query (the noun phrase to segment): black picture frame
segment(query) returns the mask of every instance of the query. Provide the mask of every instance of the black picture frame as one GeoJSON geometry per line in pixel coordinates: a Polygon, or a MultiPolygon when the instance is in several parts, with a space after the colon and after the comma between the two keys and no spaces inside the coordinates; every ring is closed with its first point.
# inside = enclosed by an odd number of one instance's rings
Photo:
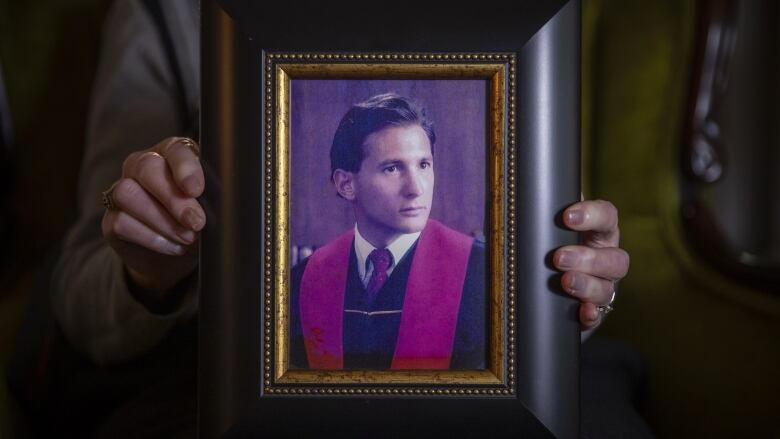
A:
{"type": "Polygon", "coordinates": [[[576,302],[560,291],[558,274],[548,261],[554,248],[576,242],[578,235],[561,227],[560,211],[580,197],[579,125],[580,121],[580,5],[578,1],[540,2],[522,1],[469,12],[418,5],[413,8],[396,7],[381,16],[344,4],[269,5],[253,2],[203,0],[202,8],[202,66],[201,143],[208,182],[204,198],[209,224],[201,238],[199,342],[199,432],[202,438],[234,435],[301,436],[317,435],[363,436],[368,432],[383,437],[498,435],[522,434],[526,437],[579,437],[579,358],[580,336],[576,302]],[[270,54],[295,56],[326,53],[345,57],[351,54],[506,54],[512,61],[514,133],[508,131],[506,140],[516,172],[511,203],[518,207],[515,217],[506,217],[506,231],[517,244],[504,254],[506,264],[516,274],[511,297],[507,290],[506,311],[516,316],[516,324],[503,334],[514,351],[507,368],[506,394],[468,393],[469,388],[436,393],[415,392],[415,385],[398,392],[370,393],[359,386],[336,393],[301,392],[274,393],[266,386],[268,370],[263,368],[273,342],[263,328],[273,327],[274,296],[265,295],[274,275],[274,254],[266,244],[275,242],[274,203],[268,203],[266,181],[275,179],[265,146],[276,119],[267,117],[268,94],[276,92],[264,82],[270,54]]]}

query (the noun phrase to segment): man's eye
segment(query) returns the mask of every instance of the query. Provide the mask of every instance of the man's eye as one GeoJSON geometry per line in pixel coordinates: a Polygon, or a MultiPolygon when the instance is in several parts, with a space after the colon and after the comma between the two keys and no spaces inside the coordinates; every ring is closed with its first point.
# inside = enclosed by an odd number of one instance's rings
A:
{"type": "Polygon", "coordinates": [[[393,166],[389,166],[385,168],[384,167],[384,172],[388,173],[392,173],[397,171],[398,169],[398,167],[394,165],[393,166]]]}
{"type": "Polygon", "coordinates": [[[431,163],[427,162],[423,162],[420,164],[421,168],[426,169],[431,167],[431,163]]]}

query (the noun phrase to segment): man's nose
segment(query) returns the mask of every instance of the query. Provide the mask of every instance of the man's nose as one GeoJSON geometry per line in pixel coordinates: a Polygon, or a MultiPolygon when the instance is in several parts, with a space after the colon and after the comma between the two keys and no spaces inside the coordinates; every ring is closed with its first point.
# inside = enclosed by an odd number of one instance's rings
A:
{"type": "Polygon", "coordinates": [[[414,197],[419,196],[423,194],[425,188],[425,184],[423,180],[423,176],[418,172],[414,171],[410,171],[407,175],[404,188],[405,195],[409,197],[414,197]]]}

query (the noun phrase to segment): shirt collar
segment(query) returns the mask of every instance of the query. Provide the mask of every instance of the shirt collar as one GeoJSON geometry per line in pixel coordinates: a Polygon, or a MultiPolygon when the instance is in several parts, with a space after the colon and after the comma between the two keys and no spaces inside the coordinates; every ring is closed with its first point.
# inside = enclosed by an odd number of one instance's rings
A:
{"type": "MultiPolygon", "coordinates": [[[[403,257],[416,241],[419,237],[421,232],[406,234],[401,235],[387,246],[393,257],[393,263],[388,270],[388,276],[396,265],[403,257]]],[[[356,223],[355,226],[355,244],[354,244],[358,265],[358,271],[361,279],[366,278],[366,261],[370,253],[376,248],[365,239],[360,233],[356,223]]]]}

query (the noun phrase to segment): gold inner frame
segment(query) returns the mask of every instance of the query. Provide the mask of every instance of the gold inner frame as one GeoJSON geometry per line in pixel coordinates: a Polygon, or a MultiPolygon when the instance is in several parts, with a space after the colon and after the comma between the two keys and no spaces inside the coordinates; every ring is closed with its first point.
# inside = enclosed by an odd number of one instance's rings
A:
{"type": "MultiPolygon", "coordinates": [[[[504,394],[513,393],[514,377],[514,312],[510,309],[507,315],[504,280],[508,273],[512,287],[514,283],[505,261],[508,247],[504,224],[506,199],[504,167],[508,138],[513,145],[514,110],[507,103],[509,79],[514,80],[514,57],[503,55],[504,62],[485,62],[484,57],[471,63],[462,61],[463,55],[453,63],[442,63],[432,55],[433,62],[424,63],[415,58],[410,63],[386,62],[355,62],[350,58],[348,63],[290,62],[286,55],[270,55],[268,59],[266,92],[273,95],[275,121],[266,125],[276,133],[268,133],[268,143],[273,136],[277,145],[273,170],[266,170],[266,179],[275,174],[275,207],[274,273],[275,299],[273,331],[275,342],[273,352],[273,374],[268,374],[269,367],[266,363],[265,390],[273,392],[275,387],[291,385],[352,385],[359,384],[375,386],[390,385],[489,385],[504,394]],[[288,368],[290,280],[291,269],[289,255],[290,151],[290,80],[309,78],[368,79],[483,79],[489,82],[488,104],[489,118],[489,150],[487,158],[489,218],[489,238],[488,279],[490,316],[489,325],[488,368],[483,370],[294,370],[288,368]],[[271,87],[272,71],[275,84],[271,87]]],[[[266,318],[266,358],[270,353],[270,323],[266,318]]],[[[509,200],[509,218],[514,217],[514,204],[509,200]]],[[[509,306],[513,306],[513,292],[510,287],[509,306]]],[[[266,97],[268,114],[271,110],[270,97],[266,97]]],[[[303,55],[290,57],[303,62],[303,55]]],[[[514,243],[510,238],[510,253],[514,243]]]]}

